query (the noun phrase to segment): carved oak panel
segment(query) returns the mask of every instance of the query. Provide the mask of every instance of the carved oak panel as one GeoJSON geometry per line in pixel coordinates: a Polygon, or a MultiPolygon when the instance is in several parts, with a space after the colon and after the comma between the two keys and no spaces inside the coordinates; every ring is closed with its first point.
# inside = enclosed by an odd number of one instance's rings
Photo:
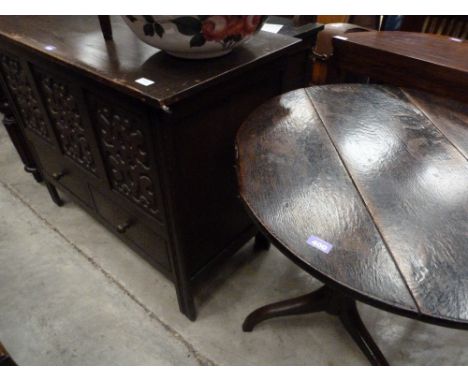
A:
{"type": "Polygon", "coordinates": [[[52,123],[58,135],[60,145],[64,154],[73,160],[86,170],[96,174],[96,165],[91,148],[82,119],[80,115],[77,100],[67,84],[56,79],[44,73],[38,73],[38,80],[39,86],[43,94],[43,98],[52,123]]]}
{"type": "Polygon", "coordinates": [[[50,142],[51,138],[47,126],[46,120],[40,109],[39,103],[29,80],[26,72],[18,60],[0,53],[0,67],[4,76],[5,81],[16,104],[25,128],[29,129],[45,140],[50,142]]]}
{"type": "Polygon", "coordinates": [[[150,214],[159,217],[159,214],[155,191],[155,180],[152,176],[148,143],[144,131],[143,121],[134,115],[111,106],[98,103],[93,111],[100,139],[105,166],[110,178],[112,188],[128,198],[150,214]]]}

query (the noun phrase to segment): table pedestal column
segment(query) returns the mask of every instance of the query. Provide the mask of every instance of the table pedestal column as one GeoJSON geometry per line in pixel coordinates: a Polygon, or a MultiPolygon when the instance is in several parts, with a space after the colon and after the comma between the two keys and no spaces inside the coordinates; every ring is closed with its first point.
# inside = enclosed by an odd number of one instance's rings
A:
{"type": "Polygon", "coordinates": [[[251,332],[258,323],[271,318],[292,315],[306,314],[323,311],[333,315],[338,316],[347,331],[368,359],[372,365],[388,365],[387,361],[367,330],[361,319],[356,306],[356,301],[326,286],[324,286],[313,292],[303,296],[267,305],[256,310],[247,317],[243,324],[243,331],[247,332],[251,332]]]}

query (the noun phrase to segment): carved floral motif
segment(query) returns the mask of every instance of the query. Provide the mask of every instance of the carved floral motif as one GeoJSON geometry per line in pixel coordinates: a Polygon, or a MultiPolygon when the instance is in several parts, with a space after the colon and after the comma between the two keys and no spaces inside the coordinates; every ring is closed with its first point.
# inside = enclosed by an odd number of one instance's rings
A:
{"type": "Polygon", "coordinates": [[[164,36],[167,28],[174,24],[180,34],[191,38],[189,43],[190,47],[201,47],[207,42],[212,41],[220,44],[223,49],[230,49],[246,37],[250,36],[261,28],[263,16],[246,16],[236,15],[234,16],[180,16],[176,17],[164,16],[157,17],[151,16],[124,16],[132,23],[138,23],[143,24],[142,31],[145,36],[153,36],[156,34],[161,40],[164,36]]]}
{"type": "Polygon", "coordinates": [[[153,182],[150,174],[149,153],[141,127],[138,121],[134,118],[120,111],[111,110],[110,108],[100,105],[97,109],[97,114],[98,128],[100,133],[104,157],[113,188],[140,206],[147,211],[154,215],[158,213],[154,191],[153,182]]]}
{"type": "Polygon", "coordinates": [[[5,80],[12,96],[14,99],[21,115],[25,127],[33,131],[41,137],[49,141],[50,138],[45,119],[39,107],[39,103],[28,79],[25,71],[18,60],[14,59],[3,54],[0,54],[0,66],[4,75],[5,80]]]}
{"type": "Polygon", "coordinates": [[[64,153],[80,165],[93,173],[96,173],[96,167],[92,152],[85,131],[75,98],[67,85],[60,82],[47,75],[39,74],[39,80],[40,86],[43,92],[45,101],[45,105],[48,111],[52,122],[59,136],[59,142],[64,153]]]}

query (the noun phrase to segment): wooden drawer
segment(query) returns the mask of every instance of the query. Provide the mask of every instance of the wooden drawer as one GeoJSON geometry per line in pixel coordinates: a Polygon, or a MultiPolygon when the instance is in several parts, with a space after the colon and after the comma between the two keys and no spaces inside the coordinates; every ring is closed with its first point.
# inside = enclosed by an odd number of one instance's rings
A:
{"type": "Polygon", "coordinates": [[[87,179],[82,170],[78,168],[67,158],[63,157],[59,151],[49,145],[44,143],[28,132],[25,133],[39,161],[39,163],[45,176],[58,186],[64,188],[92,209],[93,203],[87,184],[87,179]]]}
{"type": "Polygon", "coordinates": [[[108,223],[112,226],[115,233],[125,241],[129,242],[139,249],[145,255],[151,260],[157,263],[168,272],[171,273],[168,244],[165,238],[157,233],[144,223],[139,214],[130,211],[128,207],[124,209],[121,204],[117,204],[111,200],[110,196],[104,194],[91,187],[92,196],[94,200],[97,213],[108,223]]]}

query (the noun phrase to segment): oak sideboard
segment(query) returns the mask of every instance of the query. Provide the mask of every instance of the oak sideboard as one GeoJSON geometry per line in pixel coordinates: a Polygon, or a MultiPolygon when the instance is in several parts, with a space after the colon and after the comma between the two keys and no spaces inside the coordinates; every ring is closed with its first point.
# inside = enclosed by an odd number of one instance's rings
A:
{"type": "Polygon", "coordinates": [[[227,56],[210,60],[192,61],[174,58],[142,43],[125,25],[120,18],[112,17],[114,41],[103,40],[97,17],[85,16],[20,17],[2,16],[0,20],[0,82],[6,99],[2,103],[6,126],[28,170],[34,173],[38,181],[43,180],[56,204],[61,205],[60,191],[84,209],[167,276],[175,285],[180,311],[190,319],[195,320],[194,286],[214,265],[236,251],[257,233],[239,201],[234,166],[234,136],[240,124],[256,106],[275,95],[305,85],[308,49],[299,39],[263,32],[227,56]]]}

